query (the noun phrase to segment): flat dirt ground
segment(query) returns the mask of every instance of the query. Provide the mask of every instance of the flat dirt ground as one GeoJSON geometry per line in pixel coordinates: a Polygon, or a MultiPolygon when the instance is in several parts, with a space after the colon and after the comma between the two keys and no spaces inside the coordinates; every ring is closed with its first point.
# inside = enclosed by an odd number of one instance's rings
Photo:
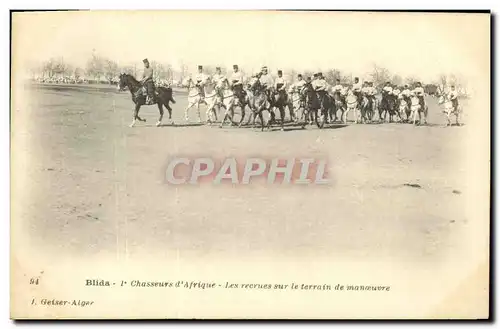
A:
{"type": "MultiPolygon", "coordinates": [[[[170,126],[166,115],[162,127],[154,127],[159,113],[156,106],[143,107],[140,115],[148,121],[130,129],[133,106],[129,93],[77,87],[45,87],[25,86],[26,102],[22,107],[12,108],[12,126],[13,182],[23,194],[13,203],[17,219],[23,222],[23,230],[29,237],[30,247],[83,257],[115,252],[133,259],[149,253],[200,256],[218,255],[227,256],[245,255],[324,256],[439,260],[460,243],[460,232],[467,224],[463,209],[466,189],[462,180],[463,141],[467,128],[467,102],[463,100],[465,126],[444,128],[445,120],[434,98],[427,99],[430,109],[428,126],[414,126],[407,124],[375,124],[336,126],[321,130],[315,127],[265,132],[251,128],[216,127],[183,124],[186,94],[174,92],[173,117],[177,125],[170,126]],[[254,184],[247,186],[220,185],[174,186],[165,184],[164,173],[168,158],[177,155],[220,157],[233,156],[240,157],[257,156],[283,158],[305,156],[328,159],[331,186],[289,186],[254,184]],[[404,184],[419,184],[419,188],[404,184]]],[[[197,121],[192,109],[191,122],[197,121]]]]}

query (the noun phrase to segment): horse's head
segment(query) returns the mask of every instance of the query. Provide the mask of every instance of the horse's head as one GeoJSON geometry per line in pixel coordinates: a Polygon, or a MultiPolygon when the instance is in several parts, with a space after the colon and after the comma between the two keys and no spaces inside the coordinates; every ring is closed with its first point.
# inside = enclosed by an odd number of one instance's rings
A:
{"type": "Polygon", "coordinates": [[[446,102],[446,97],[442,94],[440,94],[438,99],[438,104],[442,104],[446,102]]]}
{"type": "Polygon", "coordinates": [[[128,74],[123,73],[119,75],[118,79],[118,83],[117,85],[118,91],[124,91],[129,85],[128,78],[128,74]]]}
{"type": "Polygon", "coordinates": [[[260,83],[260,79],[259,79],[256,77],[252,77],[252,79],[248,82],[250,88],[249,88],[253,93],[258,92],[262,90],[262,84],[260,83]]]}

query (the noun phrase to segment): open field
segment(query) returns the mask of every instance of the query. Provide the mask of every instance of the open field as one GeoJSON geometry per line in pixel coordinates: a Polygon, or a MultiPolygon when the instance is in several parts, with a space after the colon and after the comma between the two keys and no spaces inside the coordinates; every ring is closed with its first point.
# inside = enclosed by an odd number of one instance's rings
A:
{"type": "MultiPolygon", "coordinates": [[[[54,249],[61,253],[90,256],[105,252],[125,252],[130,259],[151,252],[168,254],[174,252],[193,256],[266,254],[388,258],[393,259],[439,259],[460,242],[459,232],[467,223],[463,210],[464,197],[467,191],[463,181],[463,140],[467,126],[444,128],[445,118],[439,111],[435,99],[428,99],[430,126],[400,124],[340,125],[321,130],[314,127],[266,132],[251,128],[223,128],[182,124],[186,102],[185,93],[174,92],[173,117],[177,125],[170,126],[165,114],[162,127],[154,127],[159,113],[156,106],[142,107],[140,115],[148,121],[130,129],[133,105],[128,92],[71,87],[25,87],[30,96],[26,106],[12,109],[13,168],[23,189],[22,206],[14,207],[24,224],[33,247],[54,249]],[[250,186],[210,185],[172,187],[164,183],[164,169],[168,158],[179,154],[215,157],[235,156],[292,157],[307,156],[328,159],[330,176],[334,182],[329,186],[271,186],[255,184],[250,186]]],[[[195,123],[195,111],[191,110],[191,121],[195,123]]]]}

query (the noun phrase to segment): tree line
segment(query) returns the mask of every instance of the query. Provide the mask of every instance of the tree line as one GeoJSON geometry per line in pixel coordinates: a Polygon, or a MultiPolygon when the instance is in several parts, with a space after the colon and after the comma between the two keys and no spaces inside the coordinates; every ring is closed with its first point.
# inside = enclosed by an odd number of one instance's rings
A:
{"type": "MultiPolygon", "coordinates": [[[[92,80],[100,80],[104,79],[110,83],[121,73],[127,73],[137,77],[142,73],[142,64],[120,66],[115,60],[100,56],[94,51],[84,67],[75,66],[67,62],[61,57],[51,58],[43,62],[32,70],[32,74],[50,78],[56,76],[73,77],[76,81],[83,77],[92,80]]],[[[402,77],[401,75],[392,73],[386,68],[374,64],[371,71],[368,75],[375,86],[380,88],[384,83],[389,82],[394,85],[401,86],[407,84],[413,86],[419,79],[415,76],[402,77]]],[[[150,65],[152,66],[154,74],[154,79],[166,80],[171,82],[172,80],[183,81],[189,74],[189,67],[181,62],[179,70],[174,70],[172,65],[168,63],[163,63],[156,61],[151,61],[150,65]]],[[[335,85],[338,79],[344,85],[349,85],[353,83],[354,77],[351,73],[343,72],[338,69],[325,69],[323,74],[327,82],[332,85],[335,85]]],[[[455,84],[459,86],[463,84],[454,74],[450,75],[440,74],[434,81],[422,82],[424,84],[430,84],[446,86],[450,84],[455,84]]],[[[304,78],[311,76],[316,72],[310,71],[300,72],[294,69],[283,69],[285,75],[291,83],[295,82],[299,73],[303,74],[304,78]]],[[[211,65],[203,65],[204,73],[210,75],[215,74],[215,66],[211,65]]],[[[225,66],[221,68],[223,74],[230,74],[225,66]]],[[[245,76],[244,69],[240,69],[245,76]]],[[[363,81],[363,76],[359,78],[363,81]]]]}

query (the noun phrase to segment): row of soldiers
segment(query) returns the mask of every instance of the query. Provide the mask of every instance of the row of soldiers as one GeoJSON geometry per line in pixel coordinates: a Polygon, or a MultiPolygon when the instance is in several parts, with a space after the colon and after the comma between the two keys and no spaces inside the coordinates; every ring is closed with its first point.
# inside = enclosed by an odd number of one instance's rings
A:
{"type": "MultiPolygon", "coordinates": [[[[297,80],[289,86],[286,80],[284,79],[282,70],[277,71],[278,75],[276,79],[272,78],[267,67],[263,66],[260,72],[253,76],[259,79],[262,86],[268,91],[273,89],[279,92],[287,90],[287,86],[291,92],[302,90],[306,84],[311,84],[314,90],[320,93],[329,92],[338,93],[343,97],[345,97],[350,88],[360,103],[362,95],[367,97],[371,102],[377,93],[377,90],[372,81],[366,81],[362,83],[358,77],[355,77],[352,85],[348,86],[342,85],[340,79],[336,79],[336,84],[331,87],[321,72],[316,73],[311,77],[304,78],[302,74],[297,74],[297,80]]],[[[421,82],[417,82],[412,90],[408,84],[402,86],[398,86],[387,81],[382,90],[382,96],[392,98],[397,102],[404,99],[408,104],[412,96],[418,97],[422,106],[424,106],[424,89],[421,82]]],[[[196,84],[201,86],[209,80],[218,84],[226,79],[220,67],[216,67],[216,73],[212,76],[206,75],[203,71],[203,65],[198,65],[198,72],[195,77],[196,84]]],[[[233,65],[233,71],[229,79],[231,87],[238,93],[243,92],[243,88],[244,78],[242,73],[239,69],[238,65],[233,65]]],[[[453,85],[448,97],[454,104],[458,105],[458,94],[453,85]]]]}

